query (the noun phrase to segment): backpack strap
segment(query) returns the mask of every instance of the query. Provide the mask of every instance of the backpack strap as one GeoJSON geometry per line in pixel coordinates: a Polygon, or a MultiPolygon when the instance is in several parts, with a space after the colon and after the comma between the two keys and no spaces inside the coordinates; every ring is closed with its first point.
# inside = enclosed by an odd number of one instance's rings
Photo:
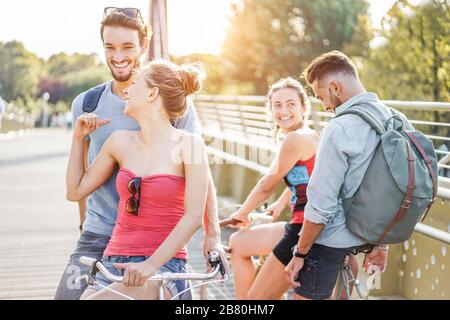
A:
{"type": "Polygon", "coordinates": [[[429,158],[422,146],[418,140],[411,131],[404,131],[421,155],[428,169],[432,179],[433,185],[433,193],[432,200],[427,208],[427,209],[421,221],[423,221],[427,215],[431,207],[435,201],[437,193],[438,180],[432,168],[432,162],[429,158]]]}
{"type": "Polygon", "coordinates": [[[378,134],[383,135],[386,131],[385,127],[381,121],[379,120],[367,110],[364,108],[357,107],[355,106],[356,107],[351,107],[338,115],[335,117],[339,117],[342,116],[346,114],[353,114],[357,115],[370,125],[378,134]]]}
{"type": "Polygon", "coordinates": [[[376,243],[381,243],[385,237],[395,224],[403,219],[407,212],[410,206],[415,186],[415,170],[414,163],[415,159],[414,158],[412,149],[407,139],[404,139],[407,150],[407,159],[408,163],[409,175],[407,190],[403,201],[401,206],[393,218],[385,228],[382,234],[376,243]]]}
{"type": "Polygon", "coordinates": [[[106,82],[88,90],[83,100],[82,109],[83,113],[90,113],[94,111],[97,107],[97,106],[102,94],[106,87],[106,82]]]}

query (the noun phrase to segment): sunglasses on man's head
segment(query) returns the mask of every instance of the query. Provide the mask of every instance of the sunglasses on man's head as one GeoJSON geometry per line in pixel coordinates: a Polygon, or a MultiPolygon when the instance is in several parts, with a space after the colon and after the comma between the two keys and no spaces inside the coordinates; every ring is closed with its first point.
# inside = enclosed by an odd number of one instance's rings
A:
{"type": "Polygon", "coordinates": [[[122,13],[131,18],[136,19],[139,17],[143,24],[145,24],[144,23],[140,10],[136,8],[125,8],[111,7],[108,7],[104,8],[104,17],[106,17],[116,12],[122,13]]]}
{"type": "Polygon", "coordinates": [[[138,212],[140,200],[140,192],[141,178],[134,178],[129,181],[128,186],[128,190],[131,194],[131,197],[126,201],[125,206],[127,212],[136,216],[138,215],[138,212]],[[137,192],[137,200],[135,196],[137,192]]]}

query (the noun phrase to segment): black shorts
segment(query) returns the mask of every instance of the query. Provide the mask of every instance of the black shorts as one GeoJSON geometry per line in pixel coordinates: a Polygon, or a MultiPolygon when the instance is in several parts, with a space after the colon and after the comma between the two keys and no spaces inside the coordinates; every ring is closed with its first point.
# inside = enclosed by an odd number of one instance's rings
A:
{"type": "Polygon", "coordinates": [[[291,224],[287,223],[285,226],[285,233],[284,237],[280,240],[273,250],[274,255],[283,265],[287,266],[292,258],[292,247],[298,243],[299,238],[298,234],[301,230],[302,224],[291,224]]]}
{"type": "Polygon", "coordinates": [[[304,265],[300,272],[298,277],[296,280],[300,282],[300,287],[294,289],[295,293],[303,297],[310,299],[327,299],[331,296],[339,274],[340,267],[343,263],[345,258],[353,248],[333,248],[318,244],[314,244],[311,248],[308,255],[304,260],[304,265]]]}

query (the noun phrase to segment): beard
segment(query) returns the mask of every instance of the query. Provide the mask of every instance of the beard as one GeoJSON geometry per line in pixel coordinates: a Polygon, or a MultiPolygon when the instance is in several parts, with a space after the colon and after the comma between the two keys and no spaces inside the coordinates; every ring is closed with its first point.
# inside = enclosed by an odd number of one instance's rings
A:
{"type": "Polygon", "coordinates": [[[107,64],[111,74],[114,79],[115,80],[119,82],[126,82],[131,78],[132,74],[132,70],[138,67],[139,65],[139,61],[140,60],[136,59],[133,65],[133,66],[127,74],[121,75],[114,74],[113,67],[109,61],[107,61],[107,64]]]}
{"type": "Polygon", "coordinates": [[[336,111],[334,110],[342,104],[342,101],[338,98],[340,97],[338,97],[332,93],[330,89],[329,88],[329,92],[331,101],[333,108],[334,113],[336,111]]]}

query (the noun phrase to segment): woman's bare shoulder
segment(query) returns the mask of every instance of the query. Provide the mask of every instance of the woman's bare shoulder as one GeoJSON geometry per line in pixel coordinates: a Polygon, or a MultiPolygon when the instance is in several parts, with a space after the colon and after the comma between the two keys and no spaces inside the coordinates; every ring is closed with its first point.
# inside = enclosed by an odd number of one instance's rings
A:
{"type": "Polygon", "coordinates": [[[104,144],[109,146],[109,148],[116,149],[121,149],[124,147],[128,146],[135,141],[135,136],[136,138],[137,131],[123,130],[117,130],[112,133],[104,144]]]}

